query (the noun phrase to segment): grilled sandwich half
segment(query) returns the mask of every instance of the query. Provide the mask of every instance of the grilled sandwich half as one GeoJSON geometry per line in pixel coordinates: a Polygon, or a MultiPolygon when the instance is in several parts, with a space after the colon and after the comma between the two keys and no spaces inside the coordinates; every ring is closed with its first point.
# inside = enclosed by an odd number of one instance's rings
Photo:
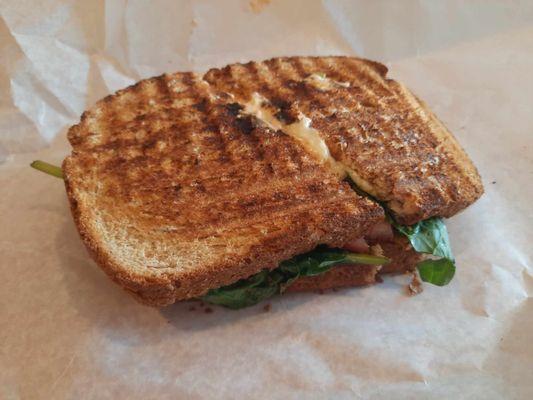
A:
{"type": "Polygon", "coordinates": [[[386,204],[400,223],[409,225],[434,216],[450,217],[474,202],[484,192],[478,172],[455,138],[427,107],[403,85],[386,77],[387,69],[384,65],[371,61],[348,57],[288,57],[244,64],[233,64],[221,69],[212,69],[205,74],[205,80],[216,89],[234,94],[236,100],[248,105],[249,109],[260,113],[274,124],[278,124],[290,132],[295,126],[295,136],[314,143],[325,143],[318,151],[325,158],[332,158],[343,173],[349,176],[359,188],[386,204]]]}
{"type": "MultiPolygon", "coordinates": [[[[368,284],[379,281],[379,274],[412,270],[421,257],[415,240],[418,232],[413,225],[434,217],[449,217],[479,198],[483,190],[476,169],[453,137],[424,105],[400,84],[385,78],[386,69],[381,64],[353,58],[339,57],[317,58],[295,57],[232,65],[203,74],[177,73],[144,80],[96,103],[67,134],[74,150],[63,162],[63,172],[72,212],[81,236],[93,257],[110,277],[145,304],[159,306],[197,297],[233,308],[250,305],[278,292],[320,289],[368,284]]],[[[439,238],[447,242],[447,236],[439,230],[439,238]]]]}

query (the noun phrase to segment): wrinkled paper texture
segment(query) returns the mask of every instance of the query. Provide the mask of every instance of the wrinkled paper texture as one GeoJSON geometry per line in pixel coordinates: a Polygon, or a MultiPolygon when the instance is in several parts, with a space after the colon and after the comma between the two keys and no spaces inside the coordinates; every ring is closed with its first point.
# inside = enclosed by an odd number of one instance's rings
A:
{"type": "Polygon", "coordinates": [[[0,399],[152,398],[379,399],[533,399],[533,206],[533,3],[529,1],[266,1],[77,1],[73,0],[37,1],[3,0],[0,5],[0,236],[0,399]],[[64,133],[96,99],[145,77],[178,70],[202,70],[232,62],[276,56],[342,54],[369,57],[388,64],[391,76],[404,82],[433,108],[477,163],[487,191],[477,203],[447,223],[458,266],[456,278],[444,289],[428,285],[419,297],[405,295],[406,277],[395,277],[373,287],[318,294],[295,294],[272,299],[269,313],[261,305],[236,312],[214,307],[211,314],[192,302],[157,310],[139,305],[106,277],[88,256],[72,222],[62,182],[29,169],[28,163],[39,158],[58,164],[70,151],[64,133]]]}

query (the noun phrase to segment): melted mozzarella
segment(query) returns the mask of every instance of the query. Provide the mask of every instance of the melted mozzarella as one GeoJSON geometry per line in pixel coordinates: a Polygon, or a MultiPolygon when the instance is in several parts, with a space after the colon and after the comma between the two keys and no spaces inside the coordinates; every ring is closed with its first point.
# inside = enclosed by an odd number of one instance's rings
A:
{"type": "Polygon", "coordinates": [[[326,143],[317,130],[311,126],[312,120],[300,112],[298,116],[298,121],[291,124],[285,124],[275,117],[271,110],[263,105],[268,103],[265,98],[258,93],[254,93],[251,101],[245,104],[244,112],[254,115],[254,116],[265,123],[270,128],[276,130],[281,130],[298,141],[304,148],[322,163],[327,164],[332,168],[335,173],[342,177],[346,176],[346,169],[332,157],[326,143]]]}

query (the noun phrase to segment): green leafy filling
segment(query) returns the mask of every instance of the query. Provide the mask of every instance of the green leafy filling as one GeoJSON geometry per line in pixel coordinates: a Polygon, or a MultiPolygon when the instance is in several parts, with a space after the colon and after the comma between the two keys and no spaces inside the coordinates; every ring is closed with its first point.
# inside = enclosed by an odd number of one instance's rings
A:
{"type": "MultiPolygon", "coordinates": [[[[242,279],[233,284],[209,291],[202,299],[207,302],[235,309],[251,306],[277,294],[283,293],[285,289],[297,279],[306,276],[316,276],[326,272],[336,265],[343,264],[359,264],[382,265],[391,261],[387,258],[364,254],[357,254],[335,249],[319,247],[313,251],[282,262],[279,267],[273,270],[264,270],[246,279],[242,279]]],[[[431,218],[410,226],[399,225],[389,216],[389,220],[396,230],[407,237],[414,248],[417,252],[429,254],[439,258],[423,260],[417,264],[417,268],[423,281],[439,286],[447,285],[452,279],[456,269],[445,224],[441,218],[431,218]]]]}
{"type": "Polygon", "coordinates": [[[433,255],[438,259],[427,259],[418,263],[417,266],[421,279],[426,282],[439,286],[447,285],[452,279],[455,273],[456,268],[449,241],[447,230],[445,225],[443,219],[434,217],[417,223],[411,226],[406,226],[400,225],[390,218],[392,224],[396,230],[407,237],[414,249],[418,252],[433,255]]]}
{"type": "Polygon", "coordinates": [[[432,255],[437,259],[427,259],[418,263],[417,266],[421,279],[426,282],[439,286],[446,286],[452,279],[456,270],[454,257],[453,256],[446,227],[442,218],[435,217],[424,220],[410,226],[401,225],[396,222],[386,204],[360,189],[351,178],[347,177],[347,181],[355,192],[370,199],[375,202],[381,205],[385,211],[387,219],[396,230],[408,238],[414,249],[418,252],[432,255]]]}
{"type": "Polygon", "coordinates": [[[296,256],[289,260],[282,262],[279,267],[273,270],[264,270],[246,279],[240,280],[233,284],[212,290],[202,297],[204,301],[233,309],[237,309],[257,304],[263,300],[281,293],[297,279],[306,276],[314,276],[322,274],[339,264],[357,264],[382,265],[390,262],[389,258],[363,254],[359,254],[333,249],[320,247],[310,252],[296,256]]]}

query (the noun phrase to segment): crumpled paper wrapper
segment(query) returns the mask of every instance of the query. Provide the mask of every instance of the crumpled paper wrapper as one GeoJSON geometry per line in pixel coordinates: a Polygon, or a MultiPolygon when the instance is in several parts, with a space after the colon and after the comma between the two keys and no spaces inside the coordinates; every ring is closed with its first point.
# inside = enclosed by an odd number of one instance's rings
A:
{"type": "Polygon", "coordinates": [[[143,398],[175,399],[232,398],[298,399],[302,398],[429,399],[533,399],[533,269],[532,265],[533,217],[533,7],[531,2],[465,1],[430,2],[273,1],[34,1],[3,0],[0,10],[0,266],[2,281],[0,299],[0,399],[143,398]],[[145,77],[177,70],[202,70],[227,63],[272,57],[277,55],[341,54],[366,56],[389,64],[391,76],[401,80],[429,104],[465,147],[483,175],[486,193],[474,206],[449,221],[449,231],[458,266],[456,278],[444,289],[428,285],[419,297],[405,295],[406,277],[389,278],[379,286],[326,293],[288,295],[270,300],[271,310],[264,311],[264,304],[237,312],[185,302],[160,310],[139,305],[106,277],[88,256],[75,230],[61,182],[30,169],[28,163],[38,158],[59,164],[70,150],[64,133],[96,99],[145,77]]]}

